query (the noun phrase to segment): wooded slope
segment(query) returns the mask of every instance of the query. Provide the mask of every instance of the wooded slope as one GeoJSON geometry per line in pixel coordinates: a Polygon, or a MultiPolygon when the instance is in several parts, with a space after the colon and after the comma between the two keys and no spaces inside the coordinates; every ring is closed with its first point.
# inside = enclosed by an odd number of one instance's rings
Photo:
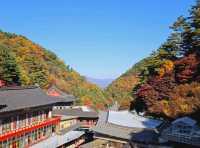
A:
{"type": "Polygon", "coordinates": [[[95,85],[90,83],[86,81],[84,77],[82,76],[68,65],[67,65],[59,58],[52,52],[31,41],[23,36],[5,32],[0,31],[0,79],[5,81],[7,85],[12,85],[14,84],[26,86],[27,85],[33,85],[37,84],[41,86],[41,87],[45,89],[52,85],[55,85],[62,90],[70,94],[72,94],[79,98],[79,103],[94,106],[98,108],[104,108],[105,102],[103,91],[95,85]]]}
{"type": "Polygon", "coordinates": [[[185,115],[189,115],[194,116],[198,118],[200,109],[200,3],[198,0],[196,4],[190,9],[190,13],[188,17],[179,17],[175,23],[170,27],[172,30],[171,34],[163,44],[148,57],[138,63],[110,85],[107,89],[108,93],[116,100],[122,99],[120,101],[132,99],[131,109],[135,109],[138,111],[145,111],[147,114],[160,117],[168,118],[170,119],[185,115]],[[136,81],[131,81],[131,76],[135,80],[138,78],[137,84],[136,81]],[[123,87],[125,91],[120,91],[123,87]],[[125,95],[122,93],[126,91],[125,95]],[[124,97],[119,96],[122,95],[126,96],[124,97]]]}

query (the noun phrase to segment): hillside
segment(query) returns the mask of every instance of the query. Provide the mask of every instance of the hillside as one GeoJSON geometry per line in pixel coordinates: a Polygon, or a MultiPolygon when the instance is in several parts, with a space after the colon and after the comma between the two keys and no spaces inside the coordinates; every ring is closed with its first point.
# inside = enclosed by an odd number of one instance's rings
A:
{"type": "Polygon", "coordinates": [[[107,90],[114,97],[115,101],[121,98],[117,95],[123,95],[120,91],[123,83],[125,90],[133,100],[131,105],[131,109],[135,109],[138,111],[145,111],[146,114],[170,119],[176,118],[180,116],[187,115],[195,117],[199,120],[200,104],[200,35],[200,3],[198,0],[197,4],[190,9],[190,13],[189,17],[179,17],[175,23],[170,27],[172,30],[171,34],[164,43],[147,58],[141,61],[135,65],[123,75],[115,81],[109,86],[107,90]],[[136,86],[135,81],[121,81],[135,76],[136,75],[139,79],[136,86]]]}
{"type": "Polygon", "coordinates": [[[108,97],[111,98],[112,98],[113,101],[117,101],[120,105],[122,110],[123,109],[129,109],[131,102],[133,99],[133,92],[135,87],[139,85],[140,81],[142,81],[143,80],[139,78],[142,77],[139,75],[143,75],[146,73],[143,73],[147,67],[151,62],[150,62],[152,58],[151,59],[151,56],[142,60],[137,63],[118,78],[115,80],[107,87],[105,91],[108,97]]]}
{"type": "Polygon", "coordinates": [[[5,32],[0,31],[0,80],[4,80],[7,85],[33,85],[37,84],[41,86],[41,87],[45,89],[49,87],[50,85],[55,84],[57,87],[66,92],[74,95],[79,98],[79,103],[83,104],[92,105],[98,108],[104,108],[105,102],[103,91],[95,85],[90,83],[86,81],[86,79],[68,65],[67,65],[52,52],[31,41],[23,36],[5,32]]]}

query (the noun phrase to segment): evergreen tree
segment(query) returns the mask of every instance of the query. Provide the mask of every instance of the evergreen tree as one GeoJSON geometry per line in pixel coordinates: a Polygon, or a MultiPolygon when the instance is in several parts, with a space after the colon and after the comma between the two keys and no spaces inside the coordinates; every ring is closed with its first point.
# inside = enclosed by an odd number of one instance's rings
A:
{"type": "Polygon", "coordinates": [[[17,66],[14,54],[10,51],[10,49],[2,45],[0,45],[0,79],[5,81],[8,84],[19,84],[20,82],[20,74],[18,66],[17,66]]]}
{"type": "Polygon", "coordinates": [[[45,66],[44,67],[44,63],[36,58],[37,57],[29,56],[28,58],[27,56],[25,61],[27,65],[29,68],[29,79],[31,80],[31,84],[33,85],[38,84],[42,87],[43,87],[47,84],[48,80],[47,75],[48,77],[48,72],[45,66]]]}
{"type": "Polygon", "coordinates": [[[178,52],[180,56],[184,56],[184,55],[192,52],[193,48],[193,33],[190,22],[188,18],[185,18],[182,16],[178,18],[176,22],[175,22],[171,28],[172,28],[174,32],[178,37],[179,41],[174,43],[174,45],[178,47],[178,52]]]}
{"type": "Polygon", "coordinates": [[[190,22],[190,27],[192,30],[192,35],[193,41],[191,42],[193,47],[193,51],[197,51],[197,53],[200,53],[199,48],[200,50],[200,1],[198,0],[197,1],[197,2],[195,6],[193,6],[190,12],[190,17],[188,18],[190,22]]]}

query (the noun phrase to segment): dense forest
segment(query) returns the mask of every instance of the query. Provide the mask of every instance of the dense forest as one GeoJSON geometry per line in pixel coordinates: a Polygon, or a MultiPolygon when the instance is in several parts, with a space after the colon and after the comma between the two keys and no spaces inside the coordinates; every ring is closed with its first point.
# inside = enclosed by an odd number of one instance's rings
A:
{"type": "Polygon", "coordinates": [[[39,45],[34,43],[25,37],[20,35],[0,31],[0,80],[6,83],[6,85],[19,85],[24,86],[37,84],[45,90],[52,85],[55,85],[62,90],[70,94],[72,94],[79,98],[77,103],[88,105],[101,109],[104,108],[107,103],[105,99],[103,91],[97,86],[86,81],[85,78],[69,66],[67,65],[52,52],[44,48],[39,45]]]}
{"type": "Polygon", "coordinates": [[[120,101],[122,107],[126,108],[126,104],[132,102],[131,103],[131,109],[135,109],[138,111],[145,111],[146,114],[171,119],[181,116],[185,115],[189,115],[200,118],[198,116],[200,108],[200,1],[197,1],[196,5],[192,7],[189,11],[189,17],[180,16],[172,26],[170,27],[172,31],[170,35],[164,43],[148,57],[140,61],[124,74],[115,81],[107,88],[106,92],[115,99],[120,101]],[[125,104],[122,103],[130,100],[125,104]]]}

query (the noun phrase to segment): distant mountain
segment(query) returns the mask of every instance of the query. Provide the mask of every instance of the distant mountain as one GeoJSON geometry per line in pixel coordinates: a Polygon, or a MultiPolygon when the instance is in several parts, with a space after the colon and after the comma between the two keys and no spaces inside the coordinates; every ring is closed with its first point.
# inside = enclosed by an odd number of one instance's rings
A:
{"type": "Polygon", "coordinates": [[[106,88],[109,84],[111,84],[114,79],[109,78],[107,79],[100,79],[96,78],[86,77],[86,79],[90,82],[95,84],[102,88],[106,88]]]}

